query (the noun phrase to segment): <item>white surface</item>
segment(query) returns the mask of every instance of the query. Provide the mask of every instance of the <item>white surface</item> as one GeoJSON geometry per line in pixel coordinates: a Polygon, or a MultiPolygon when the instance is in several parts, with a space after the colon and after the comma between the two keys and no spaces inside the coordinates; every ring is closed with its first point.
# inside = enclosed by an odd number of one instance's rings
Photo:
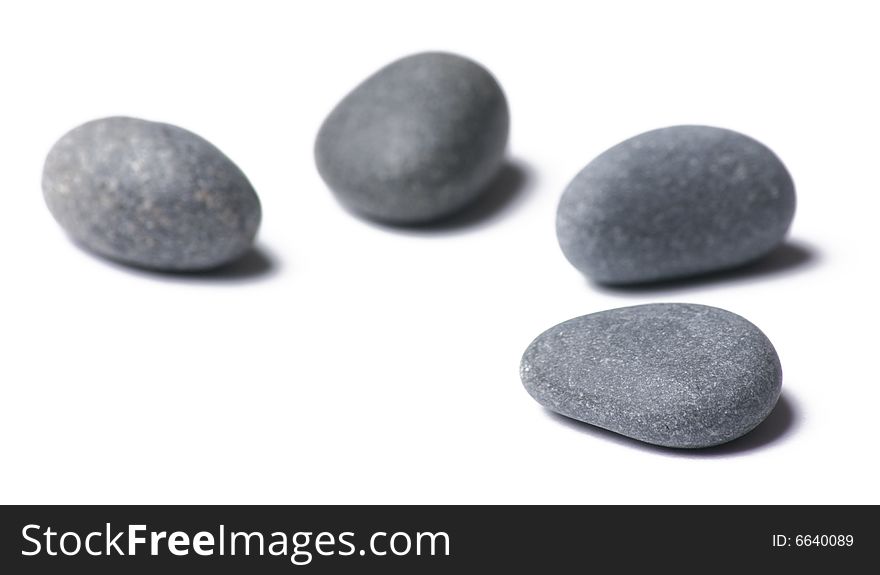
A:
{"type": "Polygon", "coordinates": [[[426,503],[537,502],[574,503],[878,503],[877,269],[880,106],[877,18],[871,3],[545,2],[151,2],[21,2],[0,7],[0,168],[4,187],[0,223],[3,270],[0,378],[2,457],[0,497],[4,503],[426,503]],[[800,198],[791,241],[812,255],[784,270],[652,290],[617,292],[593,288],[565,261],[555,241],[554,218],[558,196],[571,177],[598,152],[637,132],[678,123],[703,123],[733,128],[760,139],[781,155],[794,177],[800,198]],[[689,301],[727,308],[754,321],[776,344],[784,366],[785,411],[745,444],[709,453],[680,453],[649,448],[554,419],[528,397],[517,378],[520,355],[532,338],[559,321],[593,311],[653,301],[689,301]],[[317,127],[335,103],[364,76],[401,55],[438,48],[469,55],[492,69],[507,92],[512,110],[511,158],[527,173],[526,183],[502,208],[473,225],[437,232],[392,232],[353,218],[336,204],[315,171],[311,152],[317,127]],[[265,206],[258,246],[275,264],[269,272],[239,279],[178,279],[133,272],[91,257],[72,246],[46,210],[39,190],[42,160],[55,139],[80,122],[119,113],[179,124],[213,141],[246,172],[265,206]]]}

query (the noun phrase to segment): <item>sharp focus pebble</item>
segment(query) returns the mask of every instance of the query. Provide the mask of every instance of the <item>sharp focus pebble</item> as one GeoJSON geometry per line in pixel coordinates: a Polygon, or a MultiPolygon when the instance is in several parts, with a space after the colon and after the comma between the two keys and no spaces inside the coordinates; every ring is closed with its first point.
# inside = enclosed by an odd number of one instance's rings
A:
{"type": "Polygon", "coordinates": [[[421,53],[398,60],[381,69],[358,86],[339,103],[323,123],[316,140],[315,155],[319,173],[342,204],[360,215],[390,224],[411,225],[427,223],[452,215],[475,201],[486,189],[502,167],[508,135],[509,115],[506,99],[498,83],[486,69],[469,59],[446,53],[421,53]]]}
{"type": "Polygon", "coordinates": [[[783,372],[774,346],[757,327],[740,316],[718,308],[689,304],[651,304],[610,310],[579,317],[554,326],[536,338],[525,351],[521,364],[521,379],[528,393],[540,404],[557,413],[648,443],[675,448],[701,448],[721,444],[742,436],[763,421],[774,408],[780,393],[783,372]]]}
{"type": "Polygon", "coordinates": [[[70,131],[53,146],[46,160],[43,175],[43,191],[46,202],[53,216],[76,242],[95,253],[126,264],[164,271],[196,271],[214,268],[233,261],[249,250],[260,223],[261,209],[258,197],[242,171],[218,149],[201,137],[175,126],[131,118],[113,117],[89,122],[70,131]]]}
{"type": "Polygon", "coordinates": [[[557,211],[557,236],[564,254],[575,267],[598,283],[627,284],[680,278],[739,266],[766,255],[783,241],[795,211],[795,188],[789,173],[774,153],[760,142],[733,131],[705,126],[678,126],[647,132],[622,142],[598,156],[577,175],[564,192],[557,211]]]}

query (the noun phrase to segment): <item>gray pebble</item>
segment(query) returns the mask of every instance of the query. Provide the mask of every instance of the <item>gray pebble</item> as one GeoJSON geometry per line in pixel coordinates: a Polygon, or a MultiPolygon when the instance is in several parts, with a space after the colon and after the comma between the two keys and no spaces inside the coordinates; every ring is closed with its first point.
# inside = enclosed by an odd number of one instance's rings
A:
{"type": "Polygon", "coordinates": [[[677,126],[647,132],[624,141],[598,156],[575,177],[563,194],[557,213],[557,238],[566,257],[578,270],[599,283],[624,284],[680,278],[739,266],[767,254],[783,241],[795,212],[795,188],[788,171],[772,151],[753,139],[729,130],[703,126],[677,126]]]}
{"type": "Polygon", "coordinates": [[[486,69],[469,59],[446,53],[421,53],[398,60],[381,69],[358,86],[339,103],[323,123],[316,140],[315,155],[319,173],[341,203],[358,214],[387,223],[405,225],[428,223],[457,212],[476,200],[500,170],[504,159],[509,125],[508,105],[500,86],[486,69]]]}
{"type": "Polygon", "coordinates": [[[651,444],[679,448],[703,448],[728,442],[750,431],[770,414],[780,394],[782,375],[779,359],[772,344],[758,328],[740,316],[721,309],[693,304],[652,304],[609,310],[580,317],[558,324],[537,337],[526,350],[521,363],[521,380],[536,402],[555,412],[651,444]]]}
{"type": "Polygon", "coordinates": [[[236,259],[249,250],[260,223],[261,207],[255,191],[241,170],[219,150],[201,137],[175,126],[126,117],[113,117],[89,122],[70,131],[53,146],[45,162],[42,184],[45,201],[54,217],[76,242],[95,253],[126,264],[163,271],[196,271],[215,268],[236,259]]]}

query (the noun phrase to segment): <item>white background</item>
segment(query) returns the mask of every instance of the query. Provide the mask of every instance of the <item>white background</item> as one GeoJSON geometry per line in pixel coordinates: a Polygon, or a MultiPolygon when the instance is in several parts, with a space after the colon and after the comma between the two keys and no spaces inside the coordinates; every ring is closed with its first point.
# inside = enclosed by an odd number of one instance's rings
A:
{"type": "Polygon", "coordinates": [[[0,7],[0,130],[2,293],[0,344],[0,498],[5,503],[790,503],[878,503],[877,261],[880,173],[880,36],[871,2],[424,2],[185,2],[143,2],[21,2],[0,7]],[[752,270],[703,281],[618,292],[590,285],[566,262],[555,241],[554,212],[563,187],[595,154],[636,133],[678,123],[703,123],[736,129],[767,143],[784,160],[796,181],[799,205],[788,248],[752,270]],[[757,323],[777,346],[785,372],[782,406],[751,436],[715,451],[682,452],[653,448],[551,416],[525,394],[518,377],[519,356],[534,337],[555,323],[593,311],[655,301],[689,301],[727,308],[757,323]],[[504,87],[512,109],[511,173],[490,207],[439,230],[392,231],[355,218],[339,207],[316,174],[312,156],[313,137],[327,112],[358,81],[393,59],[429,48],[466,54],[490,68],[504,87]],[[109,264],[74,248],[48,213],[39,190],[43,158],[57,137],[85,120],[120,114],[170,122],[200,133],[222,149],[249,175],[265,208],[256,257],[233,274],[192,278],[154,275],[109,264]]]}

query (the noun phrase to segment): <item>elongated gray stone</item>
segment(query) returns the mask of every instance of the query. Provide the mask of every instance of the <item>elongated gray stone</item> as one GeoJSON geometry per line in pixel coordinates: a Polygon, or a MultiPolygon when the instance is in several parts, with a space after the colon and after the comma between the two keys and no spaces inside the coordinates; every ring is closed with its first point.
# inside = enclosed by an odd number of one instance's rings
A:
{"type": "Polygon", "coordinates": [[[261,219],[261,206],[255,191],[241,170],[219,150],[201,137],[175,126],[132,118],[112,117],[86,123],[67,133],[52,148],[45,162],[42,184],[45,201],[54,217],[77,243],[102,256],[134,266],[166,271],[196,271],[214,268],[235,260],[250,249],[261,219]]]}
{"type": "Polygon", "coordinates": [[[772,151],[753,139],[729,130],[703,126],[677,126],[643,133],[614,146],[589,163],[566,188],[557,210],[557,238],[567,259],[584,274],[600,283],[627,284],[680,278],[739,266],[766,255],[783,241],[795,212],[795,188],[788,171],[772,151]]]}
{"type": "Polygon", "coordinates": [[[387,223],[409,225],[426,223],[443,218],[461,210],[476,200],[485,190],[502,166],[508,136],[509,114],[506,99],[498,83],[486,69],[469,59],[446,53],[421,53],[398,60],[381,69],[358,86],[339,103],[323,123],[316,138],[315,155],[318,172],[341,203],[358,214],[387,223]]]}
{"type": "Polygon", "coordinates": [[[610,310],[579,317],[554,326],[536,338],[525,351],[521,364],[521,380],[536,402],[555,412],[651,444],[679,448],[703,448],[728,442],[750,431],[768,416],[779,397],[782,379],[781,365],[773,345],[757,327],[740,316],[718,308],[692,304],[651,304],[610,310]]]}

